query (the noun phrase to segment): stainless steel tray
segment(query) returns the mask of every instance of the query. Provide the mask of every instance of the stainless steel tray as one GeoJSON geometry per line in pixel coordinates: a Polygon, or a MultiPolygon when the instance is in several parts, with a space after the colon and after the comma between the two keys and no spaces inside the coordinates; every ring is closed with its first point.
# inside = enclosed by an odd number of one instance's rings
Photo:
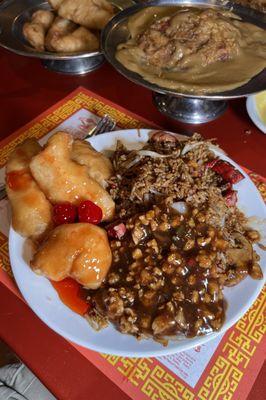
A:
{"type": "MultiPolygon", "coordinates": [[[[55,71],[70,74],[83,74],[91,71],[101,66],[104,61],[104,57],[101,51],[93,52],[71,53],[55,53],[46,51],[42,52],[37,51],[27,43],[23,36],[22,31],[23,24],[30,19],[31,15],[38,9],[51,9],[47,1],[35,0],[5,0],[0,3],[0,46],[17,54],[30,57],[38,58],[42,60],[45,66],[55,71]]],[[[134,4],[133,0],[111,0],[112,4],[120,10],[122,10],[134,4]]]]}
{"type": "Polygon", "coordinates": [[[137,4],[120,12],[108,23],[102,32],[101,39],[101,46],[106,59],[123,75],[130,80],[155,92],[154,96],[154,100],[160,111],[172,117],[184,122],[199,123],[206,122],[217,117],[225,110],[225,103],[217,102],[218,99],[224,101],[229,99],[247,96],[266,89],[266,69],[252,79],[244,85],[235,89],[219,93],[203,94],[190,94],[169,89],[167,89],[147,81],[138,74],[125,68],[115,57],[117,45],[127,40],[129,36],[129,32],[127,26],[128,18],[137,12],[149,6],[178,5],[177,6],[209,7],[230,10],[239,16],[245,21],[253,23],[262,28],[266,29],[266,15],[250,8],[246,8],[234,3],[214,0],[156,0],[146,3],[137,4]],[[195,110],[195,116],[192,115],[195,110]]]}

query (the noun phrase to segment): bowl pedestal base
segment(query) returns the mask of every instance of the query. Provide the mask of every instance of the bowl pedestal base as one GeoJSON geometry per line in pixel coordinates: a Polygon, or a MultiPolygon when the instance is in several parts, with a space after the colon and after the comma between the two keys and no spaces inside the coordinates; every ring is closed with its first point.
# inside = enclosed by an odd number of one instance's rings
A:
{"type": "Polygon", "coordinates": [[[64,60],[51,60],[43,59],[42,64],[47,68],[52,71],[64,74],[73,75],[81,75],[86,74],[95,70],[99,68],[105,61],[104,57],[101,53],[99,56],[95,57],[84,58],[80,58],[64,60]]]}
{"type": "Polygon", "coordinates": [[[227,107],[227,102],[220,100],[212,100],[196,98],[184,97],[177,97],[153,92],[153,101],[156,106],[160,112],[164,114],[173,119],[186,123],[195,124],[199,124],[208,122],[217,118],[223,114],[227,107]]]}

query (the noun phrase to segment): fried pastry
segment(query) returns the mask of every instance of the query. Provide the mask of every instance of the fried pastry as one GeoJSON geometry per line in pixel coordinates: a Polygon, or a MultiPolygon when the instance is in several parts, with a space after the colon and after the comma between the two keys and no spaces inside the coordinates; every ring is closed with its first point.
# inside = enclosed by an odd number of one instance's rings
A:
{"type": "Polygon", "coordinates": [[[48,2],[54,10],[57,10],[64,0],[48,0],[48,2]]]}
{"type": "Polygon", "coordinates": [[[87,28],[92,29],[103,29],[104,27],[114,14],[114,10],[112,5],[106,0],[64,0],[60,5],[58,9],[58,14],[62,17],[70,20],[87,28]]]}
{"type": "Polygon", "coordinates": [[[105,156],[101,153],[97,151],[92,147],[90,143],[82,140],[75,140],[73,144],[71,156],[72,160],[76,161],[78,164],[86,166],[89,176],[97,181],[104,189],[107,185],[107,181],[113,174],[113,169],[111,161],[105,156]]]}
{"type": "Polygon", "coordinates": [[[29,237],[35,240],[39,239],[52,227],[52,210],[49,202],[34,180],[30,172],[29,165],[31,158],[39,153],[42,148],[35,139],[28,139],[18,146],[17,146],[7,162],[6,171],[6,191],[11,204],[12,212],[12,226],[18,233],[25,237],[29,237]]]}
{"type": "MultiPolygon", "coordinates": [[[[87,29],[83,27],[79,27],[73,32],[66,35],[60,36],[53,36],[52,40],[50,41],[49,46],[53,51],[62,52],[70,52],[68,53],[77,52],[87,51],[91,52],[99,49],[99,41],[96,35],[87,29]]],[[[48,40],[47,43],[47,49],[48,47],[48,40]]]]}
{"type": "Polygon", "coordinates": [[[88,174],[87,167],[78,164],[71,159],[71,154],[73,142],[73,138],[68,134],[64,132],[58,132],[48,140],[44,150],[32,159],[30,166],[31,171],[38,184],[50,201],[55,204],[57,203],[68,202],[77,205],[83,200],[90,200],[96,204],[102,209],[103,215],[103,220],[108,220],[112,218],[114,214],[115,205],[110,195],[93,179],[88,174]]]}
{"type": "Polygon", "coordinates": [[[33,47],[39,51],[44,51],[45,35],[49,28],[52,24],[54,19],[54,13],[48,10],[39,10],[34,12],[30,22],[26,22],[23,26],[23,34],[25,38],[33,47]]]}
{"type": "Polygon", "coordinates": [[[101,227],[87,223],[77,223],[75,224],[69,224],[61,225],[54,229],[38,251],[31,262],[32,269],[37,273],[45,276],[54,281],[59,281],[67,277],[71,277],[87,288],[94,289],[98,288],[101,284],[107,273],[111,264],[112,256],[106,233],[101,227]]]}
{"type": "MultiPolygon", "coordinates": [[[[61,41],[62,37],[69,35],[74,32],[77,28],[76,24],[66,19],[60,17],[56,17],[47,34],[45,40],[45,46],[47,50],[51,51],[55,51],[59,41],[61,41]]],[[[66,51],[68,50],[64,50],[62,51],[66,51]]]]}

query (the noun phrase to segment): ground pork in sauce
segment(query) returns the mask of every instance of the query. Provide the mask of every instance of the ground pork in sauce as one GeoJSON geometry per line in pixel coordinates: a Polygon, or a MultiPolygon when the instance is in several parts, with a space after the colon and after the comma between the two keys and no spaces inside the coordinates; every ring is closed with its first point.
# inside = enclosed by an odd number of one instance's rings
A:
{"type": "Polygon", "coordinates": [[[225,61],[237,55],[239,50],[239,46],[240,32],[229,21],[224,18],[222,13],[210,9],[193,14],[193,13],[186,12],[169,17],[165,17],[153,23],[138,39],[138,46],[144,53],[148,64],[158,67],[167,67],[169,69],[176,67],[183,69],[188,68],[188,61],[187,57],[197,53],[198,61],[204,66],[219,61],[225,61]]]}
{"type": "Polygon", "coordinates": [[[148,6],[130,16],[127,23],[128,33],[123,42],[117,46],[116,59],[127,69],[141,76],[144,81],[181,93],[193,93],[199,95],[205,93],[219,93],[240,87],[262,71],[266,65],[265,49],[266,45],[264,29],[256,25],[253,21],[249,22],[226,9],[182,7],[166,5],[162,6],[148,6]]]}

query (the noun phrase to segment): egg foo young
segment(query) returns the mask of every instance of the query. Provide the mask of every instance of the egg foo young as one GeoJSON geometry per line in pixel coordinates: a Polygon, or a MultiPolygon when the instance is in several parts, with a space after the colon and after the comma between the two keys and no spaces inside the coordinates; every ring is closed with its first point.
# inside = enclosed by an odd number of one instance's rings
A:
{"type": "Polygon", "coordinates": [[[244,22],[231,12],[213,9],[202,9],[167,6],[163,7],[147,7],[129,18],[128,27],[130,38],[124,43],[118,45],[115,58],[126,68],[141,75],[145,80],[165,88],[190,93],[200,93],[198,94],[221,92],[239,87],[246,83],[266,67],[266,37],[265,30],[250,23],[244,22]]]}

